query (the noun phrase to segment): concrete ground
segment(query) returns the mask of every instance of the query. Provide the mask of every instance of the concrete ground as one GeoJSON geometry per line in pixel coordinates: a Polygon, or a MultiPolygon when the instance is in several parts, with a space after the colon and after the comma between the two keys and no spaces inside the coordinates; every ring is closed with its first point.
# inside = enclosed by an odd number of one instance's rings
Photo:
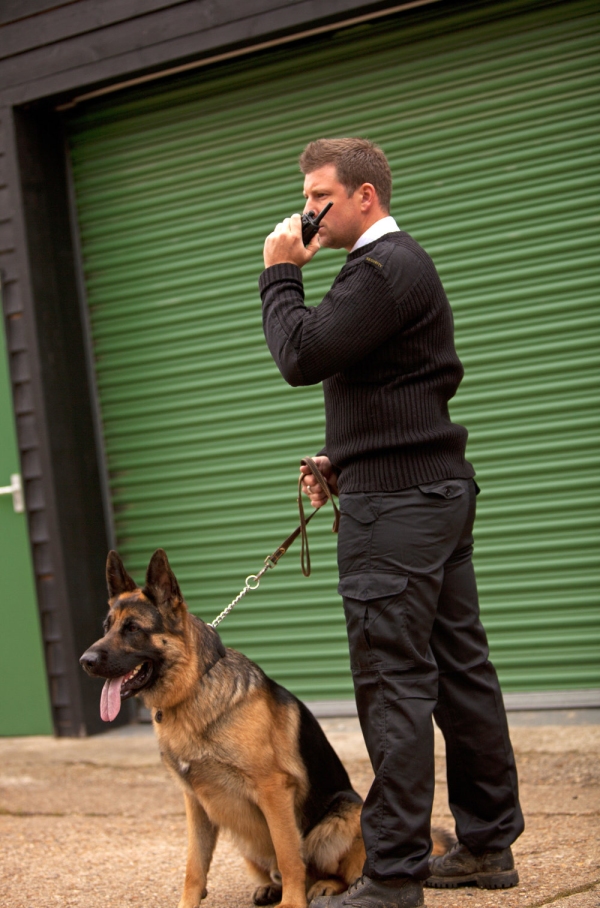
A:
{"type": "MultiPolygon", "coordinates": [[[[18,738],[0,739],[0,906],[13,908],[176,908],[184,872],[186,829],[181,793],[161,765],[151,727],[140,725],[88,739],[18,738]]],[[[576,712],[568,714],[515,714],[509,717],[518,764],[527,829],[514,847],[521,883],[517,889],[489,893],[472,887],[455,890],[426,890],[426,906],[439,908],[600,908],[600,728],[597,713],[576,712]]],[[[253,887],[235,850],[224,838],[218,845],[209,880],[209,893],[203,908],[251,908],[253,887]]],[[[372,774],[355,718],[321,719],[326,732],[345,763],[356,788],[365,795],[372,774]]],[[[442,737],[436,730],[436,789],[434,823],[452,830],[453,826],[446,802],[442,737]]]]}

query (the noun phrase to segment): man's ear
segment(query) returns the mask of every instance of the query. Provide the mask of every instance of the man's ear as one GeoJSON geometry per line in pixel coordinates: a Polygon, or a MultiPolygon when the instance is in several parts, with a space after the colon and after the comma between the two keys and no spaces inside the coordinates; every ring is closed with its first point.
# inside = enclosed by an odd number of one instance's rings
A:
{"type": "Polygon", "coordinates": [[[147,570],[146,581],[146,587],[151,593],[158,604],[175,599],[181,599],[181,592],[177,581],[169,564],[166,554],[163,549],[157,549],[152,557],[147,570]]]}
{"type": "Polygon", "coordinates": [[[122,593],[134,591],[137,587],[136,583],[126,571],[120,557],[115,550],[111,550],[107,556],[106,571],[106,576],[109,595],[110,599],[122,593]]]}
{"type": "Polygon", "coordinates": [[[374,204],[378,204],[378,196],[374,186],[370,183],[363,183],[359,190],[360,194],[361,208],[364,214],[370,211],[374,204]]]}

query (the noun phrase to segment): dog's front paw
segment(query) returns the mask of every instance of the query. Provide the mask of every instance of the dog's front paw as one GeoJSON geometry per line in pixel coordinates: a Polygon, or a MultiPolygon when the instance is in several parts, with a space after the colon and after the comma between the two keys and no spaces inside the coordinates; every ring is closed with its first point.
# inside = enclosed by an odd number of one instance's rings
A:
{"type": "Polygon", "coordinates": [[[254,905],[262,906],[276,904],[281,901],[282,893],[282,887],[270,884],[265,886],[261,886],[256,889],[253,896],[254,905]]]}
{"type": "Polygon", "coordinates": [[[200,908],[200,902],[206,898],[208,893],[206,888],[204,888],[200,896],[200,900],[196,897],[190,897],[183,895],[178,905],[178,908],[200,908]]]}
{"type": "Polygon", "coordinates": [[[348,888],[342,880],[329,878],[317,881],[309,890],[308,897],[309,904],[315,898],[323,896],[332,896],[343,892],[348,888]]]}

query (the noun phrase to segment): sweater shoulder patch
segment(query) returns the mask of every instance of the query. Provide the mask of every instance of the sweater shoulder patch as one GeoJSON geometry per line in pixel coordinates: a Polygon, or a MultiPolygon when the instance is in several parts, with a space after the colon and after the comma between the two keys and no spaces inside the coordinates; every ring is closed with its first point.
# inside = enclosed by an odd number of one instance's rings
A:
{"type": "Polygon", "coordinates": [[[381,262],[370,256],[366,256],[365,259],[366,262],[379,269],[381,269],[383,266],[381,262]]]}

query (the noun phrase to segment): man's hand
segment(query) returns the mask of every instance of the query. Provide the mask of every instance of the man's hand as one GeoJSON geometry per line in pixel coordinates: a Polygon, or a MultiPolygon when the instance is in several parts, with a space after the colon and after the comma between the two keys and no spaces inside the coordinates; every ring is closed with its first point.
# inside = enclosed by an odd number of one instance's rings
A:
{"type": "Polygon", "coordinates": [[[281,223],[277,225],[273,231],[266,239],[263,252],[265,268],[282,263],[292,263],[301,268],[310,260],[320,248],[318,233],[306,248],[302,241],[302,223],[300,214],[294,214],[291,218],[287,218],[281,223]]]}
{"type": "MultiPolygon", "coordinates": [[[[300,466],[300,472],[303,477],[302,489],[310,498],[312,507],[321,508],[328,500],[311,471],[309,466],[304,464],[300,466]]],[[[327,482],[332,492],[336,495],[338,494],[337,480],[337,476],[328,457],[323,455],[312,458],[318,468],[327,482]]]]}

